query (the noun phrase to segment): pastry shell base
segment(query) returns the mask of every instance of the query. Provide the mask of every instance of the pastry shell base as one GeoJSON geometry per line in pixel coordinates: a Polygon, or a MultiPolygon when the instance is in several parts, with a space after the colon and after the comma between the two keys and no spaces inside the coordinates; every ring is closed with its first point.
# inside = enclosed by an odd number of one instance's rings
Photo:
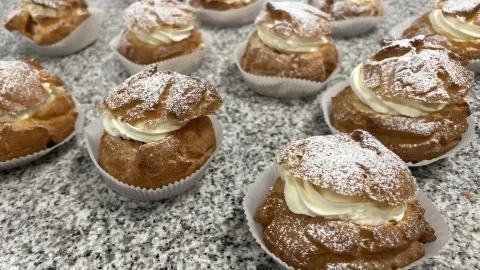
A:
{"type": "Polygon", "coordinates": [[[244,81],[250,89],[262,95],[276,98],[293,99],[308,97],[319,93],[327,83],[337,75],[341,69],[342,53],[337,46],[338,63],[336,68],[328,77],[324,82],[318,82],[300,79],[282,77],[260,76],[246,72],[242,67],[242,59],[247,47],[248,41],[245,41],[237,46],[234,52],[234,61],[241,73],[244,81]]]}
{"type": "Polygon", "coordinates": [[[101,117],[99,118],[86,127],[85,133],[87,149],[92,160],[99,171],[107,186],[118,194],[129,199],[144,201],[156,201],[172,197],[184,192],[195,185],[200,180],[218,151],[221,147],[223,139],[223,127],[222,125],[215,116],[209,116],[214,129],[216,141],[216,150],[205,163],[203,166],[191,175],[176,182],[160,188],[154,189],[148,189],[136,187],[120,182],[103,170],[98,163],[100,142],[104,132],[104,130],[101,117]]]}
{"type": "MultiPolygon", "coordinates": [[[[263,226],[254,220],[257,210],[280,175],[279,169],[277,165],[271,165],[263,172],[257,178],[248,188],[243,204],[246,217],[249,229],[256,241],[266,253],[272,257],[284,269],[286,269],[295,270],[270,252],[266,246],[263,239],[263,226]]],[[[425,255],[420,259],[405,267],[402,269],[408,269],[420,265],[431,257],[435,255],[447,244],[451,237],[448,226],[442,216],[433,203],[426,194],[419,190],[417,194],[417,199],[426,211],[425,216],[424,214],[426,220],[435,231],[437,238],[435,242],[422,245],[425,251],[425,255]]]]}
{"type": "MultiPolygon", "coordinates": [[[[469,144],[476,138],[475,131],[475,123],[472,116],[467,117],[468,129],[463,135],[462,139],[457,145],[447,152],[440,156],[432,159],[420,161],[415,163],[409,162],[406,164],[410,167],[416,167],[425,166],[433,163],[442,159],[449,158],[454,156],[465,147],[469,144]]],[[[321,97],[321,105],[325,121],[333,135],[340,133],[332,124],[330,119],[332,108],[332,98],[337,95],[350,85],[350,83],[346,81],[337,84],[331,87],[324,92],[321,97]]]]}
{"type": "Polygon", "coordinates": [[[11,169],[22,166],[35,161],[45,156],[55,149],[59,147],[69,141],[77,134],[81,133],[84,125],[84,114],[82,110],[79,102],[72,96],[73,101],[75,105],[75,111],[77,112],[77,116],[75,122],[74,131],[70,133],[67,137],[60,142],[51,147],[29,155],[2,162],[0,162],[0,171],[11,169]]]}
{"type": "MultiPolygon", "coordinates": [[[[212,37],[209,33],[202,31],[201,32],[203,44],[203,48],[192,53],[168,59],[163,61],[151,63],[158,66],[159,70],[166,71],[174,71],[186,75],[190,75],[197,69],[213,42],[212,37]]],[[[110,46],[113,51],[117,57],[123,65],[127,71],[129,75],[133,75],[147,68],[150,65],[143,65],[135,63],[131,61],[124,56],[119,52],[119,47],[121,39],[123,34],[120,34],[110,42],[110,46]]]]}

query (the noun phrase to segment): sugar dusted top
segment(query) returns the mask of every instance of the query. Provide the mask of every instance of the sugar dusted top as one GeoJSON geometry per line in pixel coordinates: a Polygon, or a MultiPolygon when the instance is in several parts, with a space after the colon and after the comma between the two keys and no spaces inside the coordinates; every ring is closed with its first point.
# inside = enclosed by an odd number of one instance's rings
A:
{"type": "Polygon", "coordinates": [[[83,0],[22,0],[22,3],[31,3],[44,6],[49,8],[60,9],[82,8],[84,8],[88,7],[87,3],[83,0]]]}
{"type": "MultiPolygon", "coordinates": [[[[49,93],[41,84],[45,82],[50,82],[57,85],[55,81],[59,78],[43,70],[43,68],[37,63],[31,60],[25,61],[0,61],[0,115],[5,113],[15,115],[25,110],[38,105],[43,102],[49,97],[49,93]]],[[[63,84],[60,79],[59,84],[63,84]]]]}
{"type": "Polygon", "coordinates": [[[441,8],[443,12],[450,14],[464,16],[464,15],[471,14],[477,11],[480,7],[480,0],[445,0],[441,1],[437,1],[437,8],[441,8]]]}
{"type": "Polygon", "coordinates": [[[268,2],[265,9],[257,18],[256,23],[258,25],[268,26],[272,31],[285,36],[296,36],[308,38],[331,33],[330,16],[314,7],[309,5],[296,2],[268,2]]]}
{"type": "Polygon", "coordinates": [[[366,131],[357,130],[350,134],[344,134],[312,137],[291,143],[277,155],[277,162],[296,177],[310,182],[316,186],[322,188],[330,189],[342,195],[363,197],[368,200],[381,203],[385,203],[391,206],[403,205],[414,200],[416,195],[417,187],[415,180],[406,164],[397,156],[366,131]]]}
{"type": "Polygon", "coordinates": [[[425,40],[423,36],[418,36],[412,39],[405,39],[385,42],[385,46],[380,49],[372,58],[366,61],[363,66],[363,75],[366,86],[370,88],[376,95],[386,98],[397,98],[419,102],[428,103],[448,103],[457,98],[463,98],[474,84],[474,76],[472,72],[467,69],[465,61],[449,50],[439,45],[435,45],[425,40]]]}
{"type": "Polygon", "coordinates": [[[151,125],[165,122],[170,119],[178,120],[184,122],[197,118],[201,116],[215,113],[222,106],[222,101],[220,96],[212,85],[199,79],[168,71],[166,72],[157,70],[156,65],[151,65],[149,68],[129,78],[109,95],[98,107],[103,110],[111,113],[122,121],[133,125],[136,121],[144,120],[151,125]]]}
{"type": "Polygon", "coordinates": [[[163,26],[178,27],[180,28],[186,26],[192,25],[195,20],[195,15],[193,9],[190,7],[173,0],[143,0],[133,4],[126,9],[124,17],[129,28],[148,32],[152,30],[163,26]]]}

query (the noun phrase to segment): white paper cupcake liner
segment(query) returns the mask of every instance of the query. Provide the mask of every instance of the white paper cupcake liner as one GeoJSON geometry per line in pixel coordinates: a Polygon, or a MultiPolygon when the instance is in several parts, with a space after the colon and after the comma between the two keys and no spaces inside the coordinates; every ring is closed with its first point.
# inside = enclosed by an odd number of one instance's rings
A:
{"type": "Polygon", "coordinates": [[[0,162],[0,171],[11,169],[30,163],[39,159],[43,157],[58,147],[64,144],[74,137],[77,134],[81,133],[83,129],[84,123],[84,114],[80,104],[72,95],[72,98],[75,104],[76,112],[78,113],[77,118],[75,124],[75,128],[73,132],[66,138],[61,142],[52,147],[46,149],[26,156],[17,158],[4,162],[0,162]]]}
{"type": "MultiPolygon", "coordinates": [[[[246,24],[255,20],[255,19],[262,9],[267,0],[256,0],[255,2],[244,7],[240,8],[231,9],[223,11],[213,10],[196,7],[192,7],[196,13],[197,19],[203,23],[220,26],[227,27],[238,26],[246,24]]],[[[190,1],[186,0],[186,4],[190,5],[190,1]]]]}
{"type": "Polygon", "coordinates": [[[338,47],[338,63],[337,67],[324,82],[318,82],[301,79],[298,79],[281,77],[261,76],[249,73],[243,70],[241,63],[248,41],[246,41],[236,46],[234,53],[234,61],[240,71],[245,82],[250,89],[262,95],[277,98],[284,98],[289,99],[302,98],[314,95],[320,92],[326,84],[332,80],[341,69],[342,53],[338,47]]]}
{"type": "Polygon", "coordinates": [[[382,2],[383,9],[385,14],[382,16],[359,17],[340,21],[336,21],[332,23],[332,36],[339,37],[353,37],[362,35],[366,33],[374,28],[379,24],[390,14],[391,10],[390,6],[389,6],[384,2],[382,2]]]}
{"type": "MultiPolygon", "coordinates": [[[[195,71],[198,67],[203,59],[206,53],[212,45],[213,40],[211,35],[207,32],[201,31],[204,48],[201,50],[188,55],[180,56],[156,63],[159,69],[163,71],[175,71],[185,75],[189,75],[195,71]]],[[[116,56],[121,62],[129,74],[129,75],[133,75],[147,68],[150,65],[142,65],[132,62],[119,53],[118,49],[122,34],[120,34],[109,43],[116,56]]]]}
{"type": "Polygon", "coordinates": [[[201,178],[205,172],[209,164],[213,159],[221,147],[223,139],[223,126],[218,120],[216,116],[209,116],[213,126],[216,138],[216,150],[201,168],[191,175],[167,186],[160,188],[154,190],[136,187],[123,183],[117,180],[101,168],[98,163],[99,149],[101,139],[104,133],[104,130],[101,118],[99,118],[86,127],[85,133],[87,149],[90,157],[99,171],[107,186],[108,187],[120,195],[130,199],[145,201],[157,201],[175,196],[194,186],[201,178]]]}
{"type": "MultiPolygon", "coordinates": [[[[249,229],[256,241],[267,254],[271,256],[274,260],[286,269],[294,269],[290,267],[269,251],[264,242],[262,233],[263,229],[262,225],[254,220],[257,211],[260,205],[280,175],[279,168],[275,164],[270,166],[263,172],[259,175],[255,182],[250,185],[245,196],[243,204],[246,217],[249,229]]],[[[402,269],[410,269],[410,268],[421,264],[431,257],[435,255],[447,244],[451,237],[448,227],[440,212],[437,209],[434,204],[422,190],[419,190],[417,194],[417,199],[426,211],[425,218],[434,230],[437,237],[435,242],[423,245],[425,250],[425,254],[422,258],[402,269]]]]}
{"type": "Polygon", "coordinates": [[[89,8],[90,17],[88,18],[66,37],[62,40],[52,45],[39,45],[30,39],[25,37],[28,42],[30,47],[40,54],[52,56],[63,56],[72,54],[83,49],[97,40],[100,34],[101,25],[104,17],[104,13],[102,10],[95,8],[89,8]]]}
{"type": "MultiPolygon", "coordinates": [[[[406,19],[400,23],[390,30],[389,35],[394,39],[401,39],[403,33],[407,28],[411,26],[414,21],[418,19],[418,17],[411,17],[406,19]]],[[[468,69],[476,73],[480,73],[480,59],[476,59],[474,60],[470,60],[468,65],[468,69]]]]}
{"type": "MultiPolygon", "coordinates": [[[[446,153],[441,156],[436,158],[415,163],[409,162],[406,164],[410,167],[416,167],[425,166],[433,163],[442,159],[454,157],[457,153],[469,144],[476,138],[475,131],[475,121],[471,115],[467,120],[469,126],[461,141],[452,149],[446,153]]],[[[332,109],[332,104],[331,100],[339,93],[348,86],[351,84],[345,81],[337,84],[333,86],[324,92],[321,97],[321,105],[325,121],[333,134],[337,134],[341,132],[332,126],[330,118],[331,113],[332,109]]]]}

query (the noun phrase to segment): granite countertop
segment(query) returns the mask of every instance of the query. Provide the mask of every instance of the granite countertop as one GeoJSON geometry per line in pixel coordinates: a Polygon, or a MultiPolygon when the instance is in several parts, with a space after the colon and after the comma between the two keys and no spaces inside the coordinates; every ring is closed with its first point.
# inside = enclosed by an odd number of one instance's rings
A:
{"type": "MultiPolygon", "coordinates": [[[[214,46],[194,75],[210,81],[217,87],[226,103],[217,115],[225,127],[225,138],[222,148],[199,184],[177,197],[158,202],[141,202],[124,200],[106,188],[100,175],[87,154],[83,133],[45,157],[29,165],[0,173],[0,269],[236,269],[277,269],[278,265],[264,252],[249,233],[242,206],[243,198],[248,186],[273,160],[275,153],[293,139],[329,133],[320,108],[320,96],[299,100],[279,100],[257,95],[247,88],[233,62],[232,55],[235,46],[248,37],[255,27],[248,25],[243,27],[226,29],[203,27],[214,36],[214,46]]],[[[479,142],[478,138],[454,158],[443,160],[429,166],[412,169],[419,185],[436,204],[448,223],[453,238],[439,254],[415,269],[480,269],[480,191],[479,142]],[[477,198],[469,201],[463,192],[473,193],[477,198]]],[[[102,9],[107,12],[100,39],[93,45],[76,54],[60,58],[41,56],[30,50],[22,39],[0,27],[0,60],[9,60],[31,57],[38,59],[48,69],[64,79],[70,91],[81,103],[86,115],[86,126],[101,114],[93,105],[127,78],[127,74],[108,46],[109,41],[123,29],[122,10],[128,5],[122,0],[89,0],[90,6],[102,9]]],[[[336,41],[345,54],[341,73],[346,76],[357,64],[374,53],[381,39],[388,36],[388,30],[406,17],[421,15],[428,7],[429,0],[389,1],[394,11],[378,29],[362,37],[336,41]]],[[[2,19],[18,5],[18,1],[3,0],[0,12],[2,19]]],[[[480,90],[476,86],[472,99],[472,110],[477,123],[480,116],[478,94],[480,90]]]]}

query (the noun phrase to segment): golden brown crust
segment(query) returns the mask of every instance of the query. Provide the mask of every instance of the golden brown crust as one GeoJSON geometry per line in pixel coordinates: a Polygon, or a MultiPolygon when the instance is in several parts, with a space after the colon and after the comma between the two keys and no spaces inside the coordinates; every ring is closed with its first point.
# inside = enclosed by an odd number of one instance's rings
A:
{"type": "Polygon", "coordinates": [[[193,7],[202,8],[206,9],[223,11],[231,9],[241,8],[252,4],[256,2],[258,0],[252,0],[248,3],[247,3],[243,1],[237,1],[231,4],[220,1],[195,0],[191,0],[190,3],[193,7]]]}
{"type": "Polygon", "coordinates": [[[4,26],[10,31],[17,31],[28,38],[32,40],[39,45],[50,45],[58,42],[62,40],[72,32],[83,22],[90,16],[86,7],[83,13],[75,14],[76,10],[68,10],[60,14],[63,16],[57,17],[33,16],[27,9],[19,9],[13,12],[7,20],[4,26]]]}
{"type": "Polygon", "coordinates": [[[118,49],[119,53],[131,61],[138,64],[145,65],[154,63],[185,55],[188,55],[201,50],[204,49],[201,32],[196,28],[194,28],[190,37],[181,41],[170,44],[152,45],[140,41],[134,33],[128,30],[123,33],[118,49]]]}
{"type": "Polygon", "coordinates": [[[124,140],[119,137],[114,137],[105,132],[101,140],[99,154],[99,165],[112,176],[123,183],[137,187],[149,189],[154,189],[161,188],[191,175],[203,166],[216,149],[216,139],[212,123],[208,117],[202,115],[202,117],[192,120],[179,130],[169,133],[168,137],[160,141],[144,144],[138,141],[124,140]]]}
{"type": "Polygon", "coordinates": [[[350,1],[344,1],[322,0],[309,0],[308,3],[313,6],[323,11],[331,16],[334,20],[338,21],[350,19],[360,17],[368,17],[383,16],[384,12],[381,0],[372,0],[365,4],[361,5],[357,3],[350,1]]]}
{"type": "Polygon", "coordinates": [[[341,132],[350,132],[356,129],[366,130],[372,134],[388,148],[402,158],[405,162],[417,162],[425,160],[429,160],[440,156],[449,151],[459,143],[468,128],[467,118],[470,114],[470,110],[468,104],[464,101],[457,101],[448,105],[441,110],[433,113],[427,116],[414,118],[377,113],[362,103],[354,93],[349,86],[332,99],[331,124],[341,132]]]}
{"type": "Polygon", "coordinates": [[[395,269],[403,267],[421,258],[425,254],[421,243],[434,242],[436,238],[432,229],[424,217],[425,211],[417,201],[409,203],[403,219],[395,223],[389,223],[379,226],[363,226],[340,220],[328,220],[321,217],[311,217],[304,215],[295,214],[289,210],[284,197],[284,182],[279,178],[260,206],[254,219],[263,225],[263,239],[268,249],[283,261],[296,269],[307,270],[340,269],[395,269]]]}
{"type": "Polygon", "coordinates": [[[48,99],[50,95],[46,89],[42,85],[42,83],[47,83],[54,86],[60,87],[65,85],[63,81],[57,76],[45,70],[41,64],[32,59],[25,59],[21,61],[0,61],[0,115],[5,114],[10,114],[14,115],[20,112],[36,106],[42,103],[48,99]]]}
{"type": "Polygon", "coordinates": [[[479,13],[480,5],[480,1],[476,0],[435,0],[435,9],[441,9],[445,13],[457,17],[463,17],[466,21],[471,22],[477,25],[480,25],[480,11],[479,13]]]}
{"type": "Polygon", "coordinates": [[[151,65],[150,67],[136,74],[129,78],[120,86],[116,89],[101,103],[96,105],[98,108],[113,115],[117,119],[126,123],[134,125],[139,122],[146,121],[148,125],[153,125],[166,122],[169,120],[177,120],[182,124],[199,117],[215,113],[222,105],[223,101],[214,87],[207,82],[196,78],[187,76],[174,72],[158,70],[156,65],[151,65]]]}
{"type": "Polygon", "coordinates": [[[21,2],[26,3],[31,3],[39,5],[50,8],[59,9],[65,9],[82,8],[86,8],[88,7],[87,3],[83,0],[24,0],[21,2]]]}
{"type": "Polygon", "coordinates": [[[58,87],[54,101],[45,107],[40,111],[31,117],[27,119],[15,122],[7,123],[0,123],[0,161],[6,161],[38,152],[61,142],[74,131],[77,114],[75,110],[75,105],[70,94],[60,87],[58,87]]]}
{"type": "Polygon", "coordinates": [[[264,10],[260,13],[255,22],[258,27],[264,26],[274,33],[288,37],[292,36],[304,38],[308,38],[322,36],[331,33],[331,26],[330,21],[331,19],[329,15],[311,6],[292,2],[268,2],[264,10]]]}
{"type": "Polygon", "coordinates": [[[317,52],[311,53],[298,53],[288,54],[279,52],[265,45],[259,38],[257,33],[254,33],[250,39],[242,59],[242,67],[246,72],[263,76],[275,76],[302,79],[313,81],[322,82],[326,80],[336,68],[338,64],[338,52],[332,39],[328,37],[328,43],[321,46],[317,52]]]}
{"type": "Polygon", "coordinates": [[[125,10],[125,18],[128,28],[148,32],[166,26],[176,28],[181,28],[192,25],[195,21],[195,15],[193,9],[187,5],[186,5],[174,0],[142,0],[134,3],[125,10]]]}
{"type": "Polygon", "coordinates": [[[457,54],[470,60],[480,59],[480,39],[474,40],[462,40],[447,36],[445,36],[435,30],[432,25],[429,18],[429,13],[427,13],[412,23],[413,24],[402,33],[402,38],[412,38],[418,35],[433,36],[439,35],[440,36],[444,36],[451,43],[453,51],[457,54]]]}
{"type": "Polygon", "coordinates": [[[441,46],[430,43],[420,36],[411,39],[384,41],[383,46],[373,57],[365,61],[362,67],[362,74],[365,84],[374,94],[387,100],[399,99],[430,104],[446,104],[452,101],[461,101],[474,84],[474,74],[466,68],[467,62],[461,57],[441,46]]]}
{"type": "Polygon", "coordinates": [[[291,143],[284,149],[277,154],[277,163],[295,177],[311,183],[318,188],[332,190],[340,195],[359,198],[363,200],[390,206],[404,205],[414,200],[418,187],[409,169],[401,159],[393,153],[367,132],[362,130],[356,130],[349,134],[342,134],[326,136],[317,136],[295,141],[291,143]]]}

